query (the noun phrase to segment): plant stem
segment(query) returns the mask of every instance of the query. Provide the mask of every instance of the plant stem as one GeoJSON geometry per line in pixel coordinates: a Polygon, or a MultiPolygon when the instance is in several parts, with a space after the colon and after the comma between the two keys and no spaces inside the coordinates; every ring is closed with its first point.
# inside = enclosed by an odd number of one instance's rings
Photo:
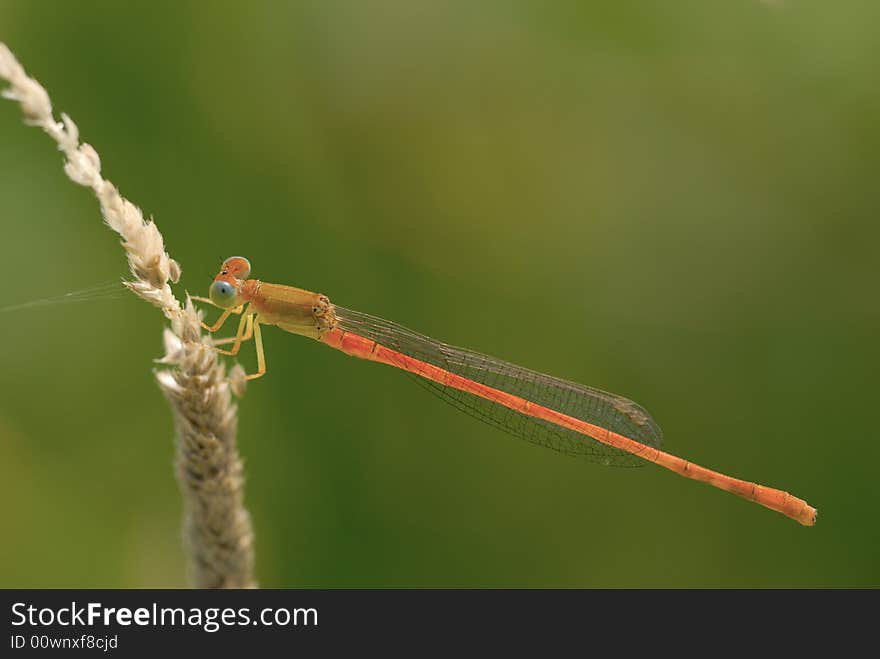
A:
{"type": "Polygon", "coordinates": [[[156,372],[158,382],[173,411],[176,434],[176,471],[184,502],[184,532],[192,584],[200,588],[232,588],[253,587],[253,533],[249,515],[244,506],[243,466],[236,445],[237,408],[232,401],[230,381],[208,338],[201,335],[199,315],[189,299],[183,306],[172,293],[169,282],[175,283],[180,279],[181,267],[166,253],[163,238],[153,220],[145,220],[139,208],[120,195],[115,185],[102,177],[100,158],[94,147],[80,142],[77,125],[63,112],[59,123],[53,116],[50,98],[45,89],[27,74],[10,50],[0,41],[0,78],[10,83],[3,96],[20,104],[26,123],[42,128],[56,143],[67,159],[63,169],[71,180],[95,191],[105,223],[121,236],[133,280],[124,282],[125,287],[160,309],[172,324],[165,331],[166,355],[159,361],[174,367],[156,372]]]}

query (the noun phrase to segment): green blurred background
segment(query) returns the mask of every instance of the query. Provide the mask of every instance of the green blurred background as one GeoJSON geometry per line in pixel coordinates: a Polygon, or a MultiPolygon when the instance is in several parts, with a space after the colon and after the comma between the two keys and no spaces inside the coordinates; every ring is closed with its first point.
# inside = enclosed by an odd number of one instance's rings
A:
{"type": "MultiPolygon", "coordinates": [[[[813,530],[750,503],[656,468],[608,469],[528,445],[446,406],[404,376],[271,328],[264,333],[270,371],[240,402],[240,448],[247,461],[247,499],[257,534],[257,573],[262,586],[665,587],[880,586],[877,471],[878,284],[880,101],[876,62],[880,4],[865,2],[460,2],[48,2],[0,1],[0,35],[102,155],[104,174],[158,223],[184,274],[177,292],[205,293],[222,257],[244,253],[261,279],[319,290],[345,306],[381,315],[436,337],[552,374],[628,395],[653,412],[673,453],[740,477],[789,490],[820,508],[813,530]]],[[[4,313],[0,377],[0,586],[180,586],[186,584],[170,414],[151,373],[161,352],[161,314],[134,298],[4,313]]],[[[8,305],[78,289],[125,275],[124,256],[89,192],[65,179],[60,155],[41,132],[23,126],[16,104],[0,103],[0,208],[8,305]]],[[[252,370],[252,348],[240,360],[252,370]]]]}

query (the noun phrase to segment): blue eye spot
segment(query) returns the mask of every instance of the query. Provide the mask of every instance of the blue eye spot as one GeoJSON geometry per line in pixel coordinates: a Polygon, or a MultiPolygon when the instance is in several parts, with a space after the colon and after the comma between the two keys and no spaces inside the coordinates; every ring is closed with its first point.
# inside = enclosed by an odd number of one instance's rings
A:
{"type": "Polygon", "coordinates": [[[216,305],[222,307],[228,307],[233,306],[237,299],[237,292],[234,286],[227,282],[223,281],[215,281],[210,288],[209,296],[212,302],[216,305]]]}

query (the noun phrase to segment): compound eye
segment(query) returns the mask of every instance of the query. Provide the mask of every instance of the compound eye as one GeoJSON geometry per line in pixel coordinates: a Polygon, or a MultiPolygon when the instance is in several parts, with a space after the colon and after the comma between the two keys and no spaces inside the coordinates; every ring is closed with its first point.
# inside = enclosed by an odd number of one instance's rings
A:
{"type": "Polygon", "coordinates": [[[212,284],[209,292],[209,296],[212,302],[217,306],[223,308],[229,308],[235,306],[238,298],[238,294],[236,288],[228,282],[222,281],[216,281],[212,284]]]}
{"type": "Polygon", "coordinates": [[[235,256],[225,260],[223,264],[223,271],[239,279],[248,279],[251,269],[250,262],[245,257],[235,256]]]}

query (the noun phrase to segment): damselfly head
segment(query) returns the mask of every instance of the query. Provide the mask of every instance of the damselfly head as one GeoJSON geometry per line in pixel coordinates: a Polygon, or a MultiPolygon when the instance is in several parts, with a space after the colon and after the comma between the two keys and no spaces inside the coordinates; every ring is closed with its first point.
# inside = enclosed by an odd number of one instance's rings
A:
{"type": "Polygon", "coordinates": [[[232,308],[241,304],[240,291],[243,281],[250,275],[250,263],[246,258],[237,256],[226,259],[222,264],[220,273],[216,276],[209,292],[210,299],[217,306],[223,308],[232,308]]]}

